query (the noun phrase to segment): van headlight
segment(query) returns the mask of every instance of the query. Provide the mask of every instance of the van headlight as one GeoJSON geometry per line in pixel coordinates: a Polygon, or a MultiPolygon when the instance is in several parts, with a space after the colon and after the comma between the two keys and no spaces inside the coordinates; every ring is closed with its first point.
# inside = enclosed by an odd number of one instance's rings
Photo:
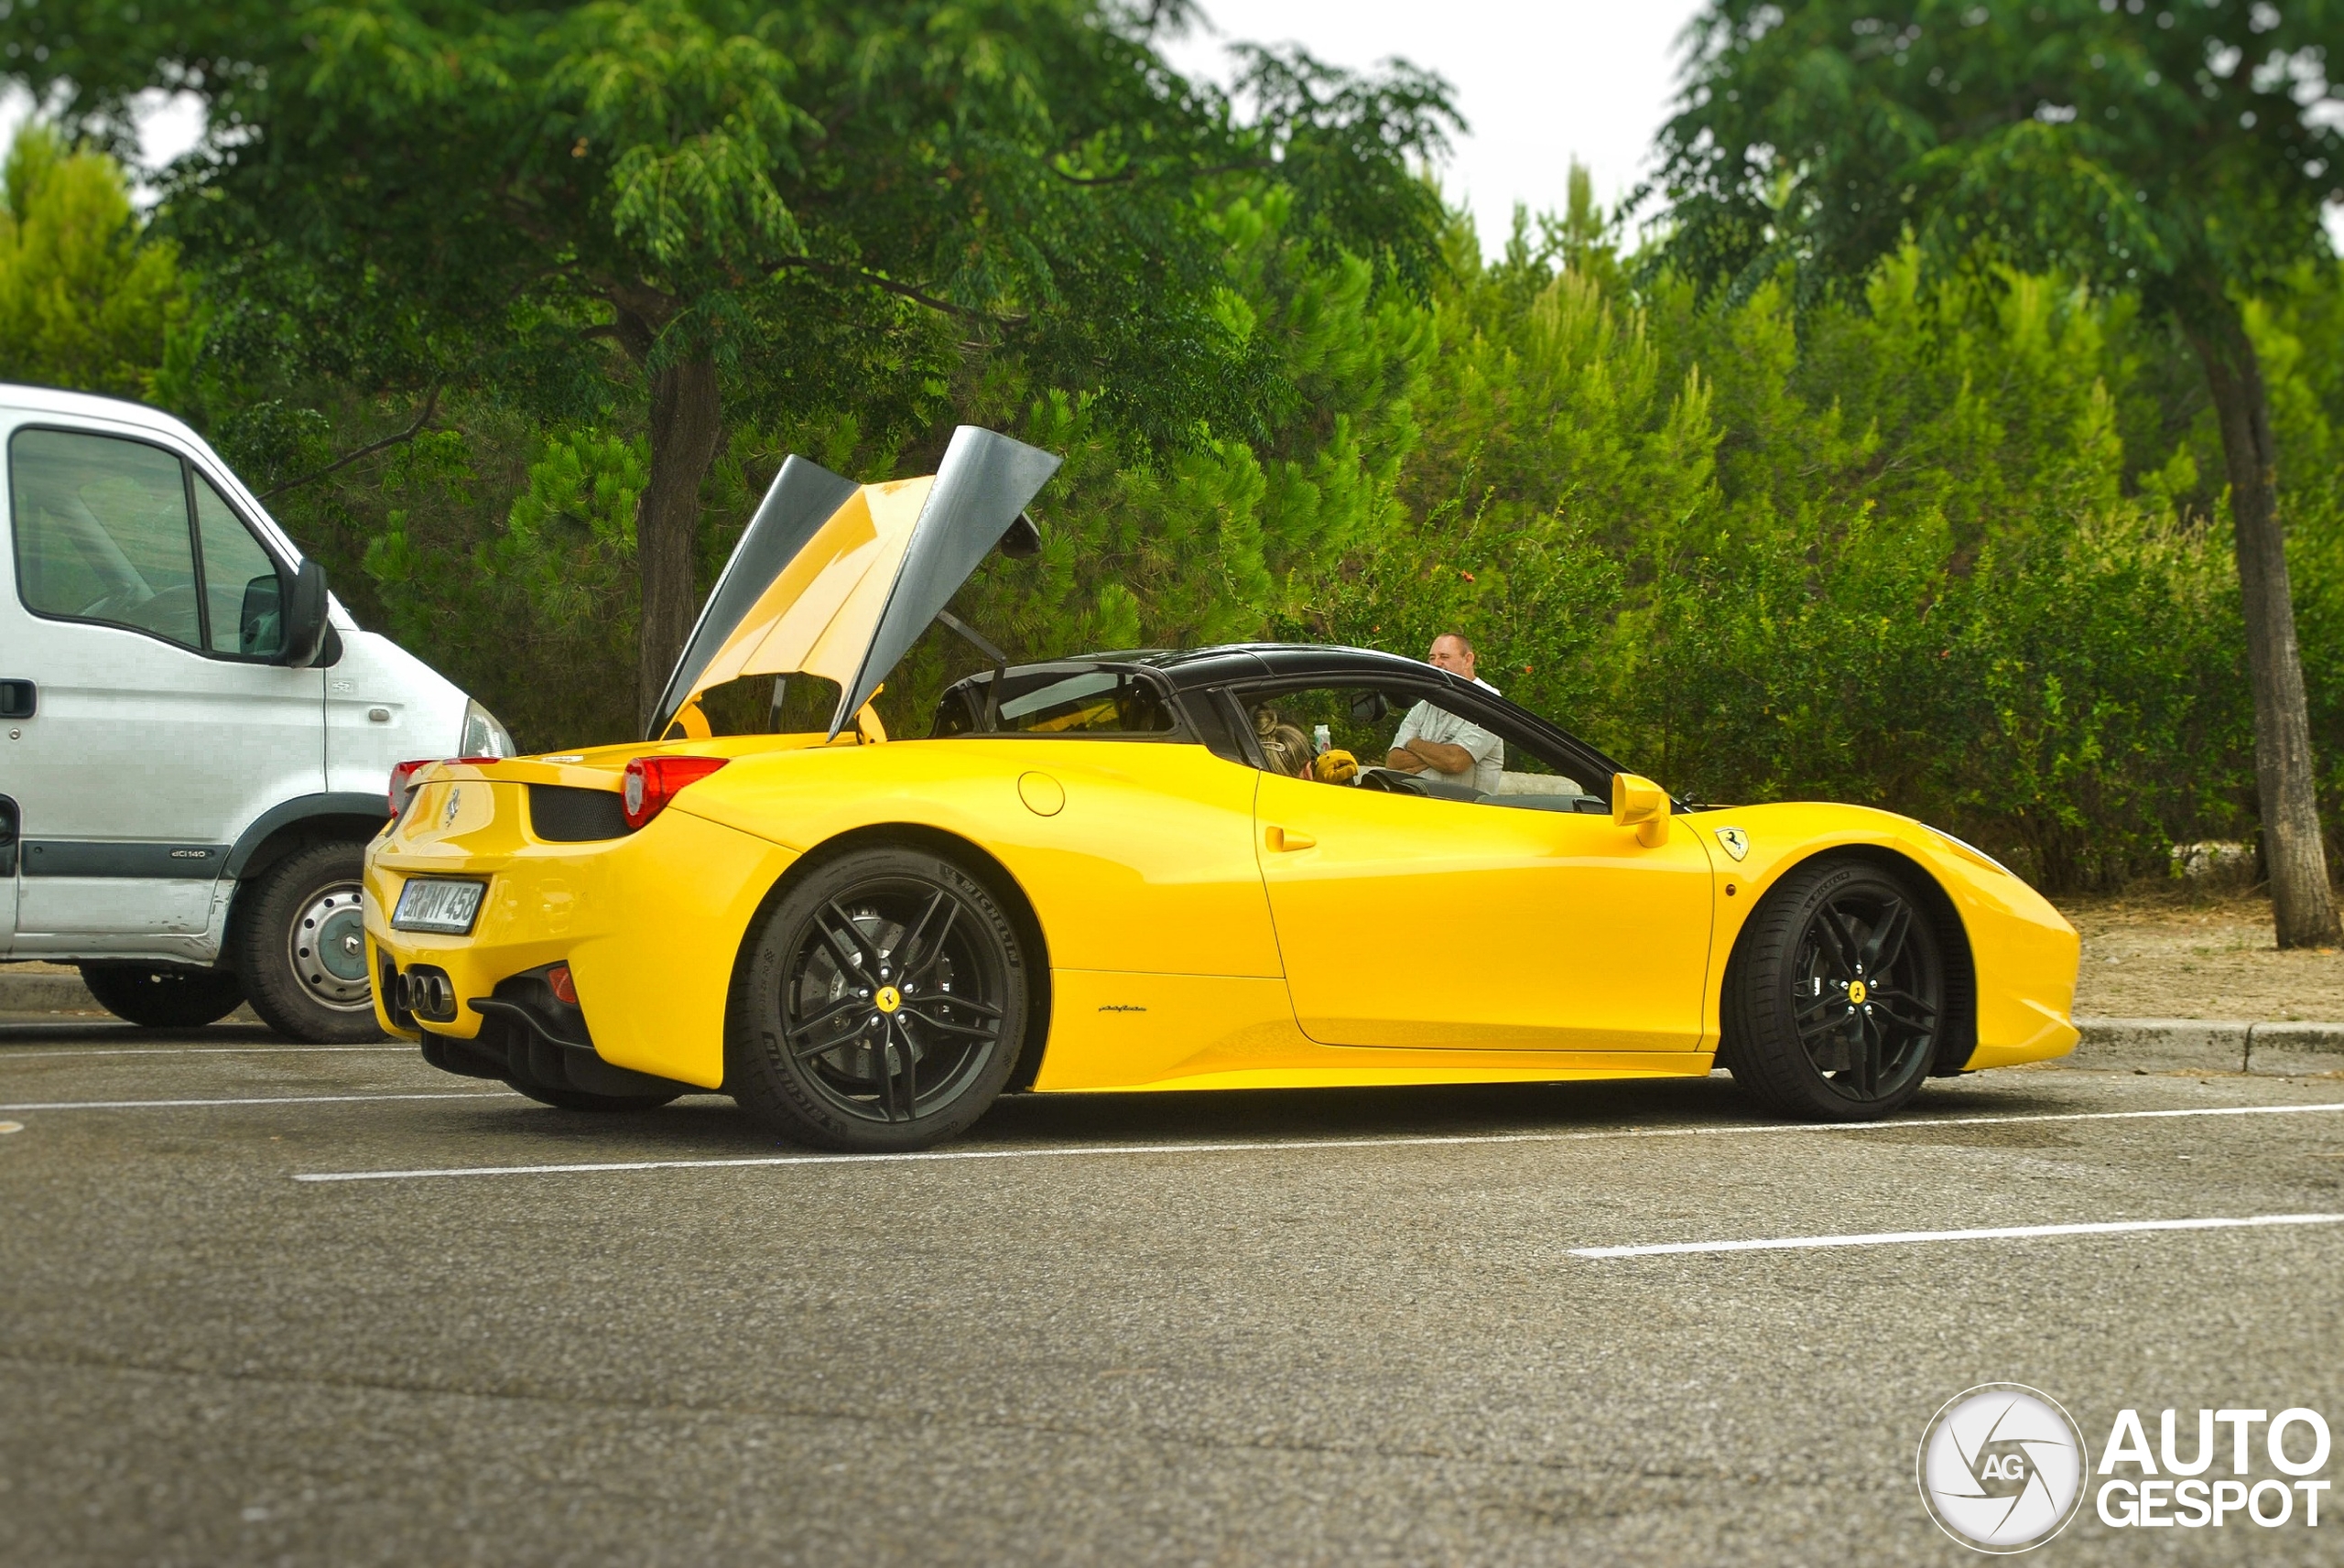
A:
{"type": "Polygon", "coordinates": [[[461,730],[458,755],[466,758],[507,758],[517,754],[515,742],[507,730],[495,717],[475,700],[468,700],[461,730]]]}

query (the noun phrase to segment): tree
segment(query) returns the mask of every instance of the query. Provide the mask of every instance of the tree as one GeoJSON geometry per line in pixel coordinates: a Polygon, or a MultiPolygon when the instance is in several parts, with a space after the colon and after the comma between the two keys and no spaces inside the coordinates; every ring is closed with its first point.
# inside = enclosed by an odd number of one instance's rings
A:
{"type": "Polygon", "coordinates": [[[1454,116],[1442,83],[1405,69],[1366,83],[1294,54],[1253,53],[1241,88],[1252,117],[1167,68],[1152,40],[1185,6],[1127,11],[1099,0],[641,0],[524,9],[469,1],[366,0],[342,5],[161,1],[89,13],[19,5],[0,20],[9,67],[37,92],[66,92],[77,124],[119,125],[135,93],[161,85],[203,95],[212,131],[176,172],[168,212],[192,259],[232,281],[323,364],[365,387],[406,387],[425,416],[450,384],[569,394],[581,342],[612,340],[643,380],[651,453],[635,529],[643,593],[636,688],[647,711],[686,636],[697,603],[701,492],[732,408],[761,414],[863,406],[906,425],[934,412],[973,360],[1011,350],[1056,384],[1091,392],[1141,439],[1177,445],[1208,421],[1249,436],[1285,395],[1269,362],[1218,314],[1219,250],[1201,196],[1231,178],[1275,179],[1295,190],[1306,230],[1421,278],[1439,211],[1406,161],[1438,148],[1454,116]]]}
{"type": "Polygon", "coordinates": [[[2129,292],[2176,324],[2198,360],[2219,421],[2228,476],[2255,719],[2257,787],[2280,946],[2328,945],[2339,939],[2317,809],[2316,777],[2278,498],[2269,396],[2242,313],[2243,300],[2306,259],[2331,254],[2320,225],[2322,201],[2344,200],[2344,107],[2328,76],[2327,50],[2344,36],[2344,5],[2335,0],[1915,0],[1715,1],[1693,27],[1681,108],[1661,135],[1662,174],[1675,224],[1665,255],[1692,275],[1743,293],[1788,268],[1803,300],[1859,289],[1875,264],[1914,236],[1934,277],[2002,260],[2129,292]]]}
{"type": "Polygon", "coordinates": [[[148,242],[133,211],[122,168],[102,151],[70,148],[50,127],[35,122],[19,132],[0,168],[0,378],[132,396],[145,395],[163,360],[168,333],[185,309],[174,253],[168,243],[148,242]]]}

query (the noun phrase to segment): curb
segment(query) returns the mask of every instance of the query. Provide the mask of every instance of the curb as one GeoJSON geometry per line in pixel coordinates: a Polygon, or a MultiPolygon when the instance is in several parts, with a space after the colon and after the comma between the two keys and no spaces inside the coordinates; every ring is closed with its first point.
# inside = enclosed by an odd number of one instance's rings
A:
{"type": "Polygon", "coordinates": [[[0,1012],[104,1011],[77,974],[0,974],[0,1012]]]}
{"type": "Polygon", "coordinates": [[[2074,1053],[2058,1065],[2090,1070],[2196,1071],[2284,1076],[2344,1071],[2344,1023],[2319,1022],[2080,1018],[2074,1020],[2081,1036],[2074,1053]]]}
{"type": "MultiPolygon", "coordinates": [[[[111,1018],[77,974],[0,972],[0,1015],[61,1014],[111,1018]]],[[[240,1004],[223,1022],[256,1024],[259,1021],[247,1004],[240,1004]]]]}

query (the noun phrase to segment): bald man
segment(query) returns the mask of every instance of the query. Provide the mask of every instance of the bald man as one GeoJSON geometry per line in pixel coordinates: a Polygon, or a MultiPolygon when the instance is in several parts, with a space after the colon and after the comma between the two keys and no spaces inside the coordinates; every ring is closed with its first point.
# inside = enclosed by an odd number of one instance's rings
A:
{"type": "MultiPolygon", "coordinates": [[[[1394,738],[1385,764],[1394,769],[1469,787],[1480,795],[1496,793],[1503,769],[1503,746],[1500,737],[1423,699],[1411,708],[1394,738]]],[[[1497,689],[1477,676],[1475,651],[1464,635],[1451,633],[1436,637],[1427,654],[1429,663],[1493,692],[1497,689]]]]}

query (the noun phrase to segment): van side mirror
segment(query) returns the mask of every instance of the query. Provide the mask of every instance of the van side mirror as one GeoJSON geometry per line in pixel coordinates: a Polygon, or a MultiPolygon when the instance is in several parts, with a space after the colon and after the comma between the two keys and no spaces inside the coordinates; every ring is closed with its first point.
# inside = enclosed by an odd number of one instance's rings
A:
{"type": "Polygon", "coordinates": [[[284,648],[283,602],[285,583],[274,571],[251,578],[244,589],[239,616],[237,651],[246,657],[276,659],[284,648]]]}
{"type": "Polygon", "coordinates": [[[317,663],[329,629],[327,617],[328,593],[324,570],[315,560],[304,560],[295,576],[282,612],[282,650],[278,661],[293,668],[308,668],[317,663]]]}
{"type": "Polygon", "coordinates": [[[1612,783],[1612,816],[1615,825],[1636,827],[1638,842],[1646,848],[1656,848],[1666,842],[1671,803],[1666,792],[1647,778],[1626,773],[1614,773],[1612,783]]]}

